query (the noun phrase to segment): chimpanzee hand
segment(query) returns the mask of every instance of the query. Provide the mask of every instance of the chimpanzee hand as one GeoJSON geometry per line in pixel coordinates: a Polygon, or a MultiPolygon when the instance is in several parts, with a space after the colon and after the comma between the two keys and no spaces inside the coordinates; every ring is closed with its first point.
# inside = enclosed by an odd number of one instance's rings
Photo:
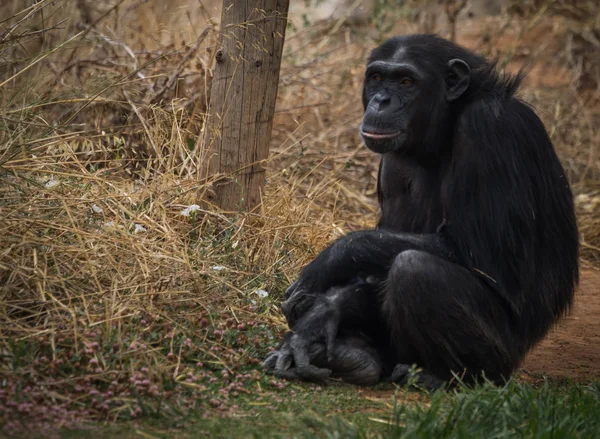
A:
{"type": "Polygon", "coordinates": [[[290,327],[293,328],[301,317],[312,307],[317,297],[319,297],[319,291],[316,290],[319,286],[311,286],[310,277],[301,275],[285,292],[285,300],[281,305],[282,311],[290,327]]]}
{"type": "Polygon", "coordinates": [[[321,297],[307,313],[298,321],[294,332],[289,332],[285,337],[282,346],[277,350],[268,355],[263,364],[263,368],[272,372],[277,376],[289,379],[298,379],[316,382],[323,382],[331,375],[331,370],[317,365],[325,366],[331,362],[334,351],[334,347],[339,325],[339,312],[326,297],[321,297]]]}
{"type": "Polygon", "coordinates": [[[336,285],[348,285],[350,279],[356,276],[356,270],[346,269],[347,259],[352,256],[352,244],[360,232],[356,232],[339,239],[319,254],[313,261],[303,268],[298,278],[285,292],[285,300],[282,304],[282,310],[290,327],[294,329],[299,319],[307,312],[312,309],[316,299],[324,294],[332,287],[336,285]]]}
{"type": "Polygon", "coordinates": [[[306,340],[291,332],[286,335],[284,343],[280,349],[269,354],[263,363],[263,368],[279,377],[294,380],[302,380],[320,383],[324,383],[331,374],[332,370],[325,368],[321,368],[311,363],[317,358],[321,358],[325,352],[325,346],[320,342],[315,342],[311,344],[306,340]]]}
{"type": "Polygon", "coordinates": [[[296,324],[303,315],[313,308],[316,300],[323,295],[333,286],[351,284],[350,279],[357,277],[357,271],[352,269],[345,269],[347,264],[346,259],[352,256],[352,243],[356,241],[361,232],[356,232],[339,239],[318,255],[313,261],[303,268],[298,278],[285,292],[285,300],[281,306],[290,328],[295,329],[296,324]]]}

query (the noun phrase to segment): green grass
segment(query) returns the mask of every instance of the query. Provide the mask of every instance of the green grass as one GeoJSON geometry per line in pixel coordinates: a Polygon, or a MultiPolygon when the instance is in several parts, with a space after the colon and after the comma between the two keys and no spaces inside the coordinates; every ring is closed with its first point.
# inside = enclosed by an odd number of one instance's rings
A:
{"type": "Polygon", "coordinates": [[[508,437],[533,438],[595,438],[600,436],[600,383],[585,385],[545,384],[538,388],[514,381],[503,388],[486,384],[472,389],[462,389],[450,392],[438,392],[428,395],[402,389],[386,384],[368,392],[369,398],[355,386],[336,384],[323,388],[301,384],[290,386],[284,392],[266,395],[259,403],[251,396],[240,402],[238,412],[224,417],[218,417],[213,413],[192,412],[185,420],[160,419],[144,420],[140,423],[78,431],[63,431],[64,438],[97,437],[113,437],[266,438],[504,438],[508,437]]]}
{"type": "Polygon", "coordinates": [[[529,385],[514,382],[500,389],[487,385],[450,396],[435,394],[429,406],[399,406],[395,414],[399,426],[392,429],[390,437],[417,438],[471,438],[475,437],[488,438],[518,437],[537,438],[597,437],[600,432],[600,388],[598,384],[585,387],[577,386],[558,388],[546,384],[537,390],[529,385]]]}

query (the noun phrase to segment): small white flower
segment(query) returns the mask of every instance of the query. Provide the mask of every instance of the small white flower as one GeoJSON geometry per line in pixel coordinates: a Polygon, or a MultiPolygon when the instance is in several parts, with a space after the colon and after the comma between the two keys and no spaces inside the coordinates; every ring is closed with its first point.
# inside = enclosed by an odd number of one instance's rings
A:
{"type": "Polygon", "coordinates": [[[91,206],[93,211],[96,213],[101,213],[103,212],[102,208],[101,208],[95,204],[94,204],[91,206]]]}
{"type": "Polygon", "coordinates": [[[136,223],[134,225],[135,228],[134,233],[143,232],[147,231],[147,229],[141,225],[136,223]]]}
{"type": "Polygon", "coordinates": [[[45,188],[49,189],[59,185],[60,183],[61,182],[57,179],[53,177],[47,181],[44,186],[45,186],[45,188]]]}
{"type": "Polygon", "coordinates": [[[114,227],[115,225],[114,221],[109,221],[105,223],[104,226],[107,227],[114,227]]]}
{"type": "Polygon", "coordinates": [[[183,209],[180,214],[184,216],[189,217],[191,213],[200,210],[200,206],[195,204],[193,204],[183,209]]]}
{"type": "Polygon", "coordinates": [[[260,289],[255,292],[260,298],[265,298],[269,296],[269,294],[266,290],[260,289]]]}
{"type": "Polygon", "coordinates": [[[226,267],[219,265],[214,265],[216,266],[212,266],[211,269],[215,271],[221,271],[226,269],[226,267]]]}

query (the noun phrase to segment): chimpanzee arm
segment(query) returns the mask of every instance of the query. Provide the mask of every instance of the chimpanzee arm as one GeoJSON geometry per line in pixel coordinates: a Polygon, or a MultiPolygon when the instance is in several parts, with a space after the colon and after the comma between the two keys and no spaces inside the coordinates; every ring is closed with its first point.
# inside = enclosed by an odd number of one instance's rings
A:
{"type": "Polygon", "coordinates": [[[451,254],[440,233],[419,235],[415,234],[396,233],[385,230],[368,230],[351,233],[335,242],[322,252],[309,264],[302,270],[298,279],[287,290],[285,294],[286,299],[282,305],[283,312],[292,328],[303,314],[312,307],[315,298],[335,286],[350,284],[353,278],[360,277],[365,278],[369,276],[385,277],[396,256],[403,251],[413,249],[428,252],[442,257],[451,258],[451,254]]]}

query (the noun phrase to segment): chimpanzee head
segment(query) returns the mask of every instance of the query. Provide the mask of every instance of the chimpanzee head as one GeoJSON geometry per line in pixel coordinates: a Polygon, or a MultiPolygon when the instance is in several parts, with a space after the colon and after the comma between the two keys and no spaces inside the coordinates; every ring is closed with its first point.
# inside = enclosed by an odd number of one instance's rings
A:
{"type": "MultiPolygon", "coordinates": [[[[405,37],[396,37],[385,42],[373,51],[369,59],[365,76],[363,92],[363,104],[365,111],[360,132],[366,146],[375,152],[383,154],[393,152],[409,155],[418,154],[417,148],[426,148],[432,133],[442,133],[452,117],[453,104],[463,96],[469,87],[471,80],[471,71],[468,60],[453,57],[460,54],[454,48],[438,37],[427,35],[416,35],[405,37]]],[[[478,65],[480,60],[474,60],[478,65]]]]}

